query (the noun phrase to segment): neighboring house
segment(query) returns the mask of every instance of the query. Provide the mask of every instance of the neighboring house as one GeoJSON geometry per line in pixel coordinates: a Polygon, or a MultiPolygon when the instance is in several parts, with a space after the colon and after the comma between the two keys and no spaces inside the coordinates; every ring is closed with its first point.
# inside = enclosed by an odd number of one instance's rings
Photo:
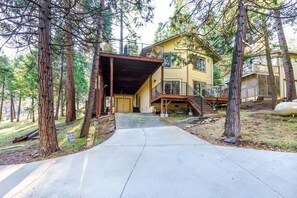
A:
{"type": "MultiPolygon", "coordinates": [[[[265,54],[260,54],[254,56],[244,64],[243,73],[241,89],[241,97],[243,102],[247,101],[251,101],[271,99],[271,90],[269,84],[269,79],[267,63],[265,54]]],[[[282,99],[286,97],[286,82],[281,53],[280,51],[273,51],[271,54],[272,58],[272,62],[276,85],[276,91],[278,99],[282,99]]],[[[291,61],[293,66],[294,74],[295,79],[297,78],[297,52],[290,52],[291,61]]],[[[225,82],[228,83],[230,78],[229,75],[225,77],[225,82]]],[[[295,84],[297,88],[297,80],[295,80],[295,84]]]]}
{"type": "Polygon", "coordinates": [[[150,113],[160,111],[162,116],[170,111],[181,112],[185,112],[190,108],[199,114],[212,113],[214,110],[211,104],[226,103],[226,98],[223,98],[224,89],[213,86],[213,64],[221,60],[220,56],[215,53],[211,48],[196,35],[187,36],[189,35],[180,34],[159,42],[143,49],[140,56],[136,56],[120,55],[103,53],[100,55],[101,65],[101,69],[98,76],[96,94],[97,106],[97,115],[105,109],[106,105],[102,104],[107,100],[99,96],[113,96],[114,100],[111,100],[112,112],[135,112],[150,113]],[[100,79],[104,79],[103,83],[100,83],[100,79]]]}

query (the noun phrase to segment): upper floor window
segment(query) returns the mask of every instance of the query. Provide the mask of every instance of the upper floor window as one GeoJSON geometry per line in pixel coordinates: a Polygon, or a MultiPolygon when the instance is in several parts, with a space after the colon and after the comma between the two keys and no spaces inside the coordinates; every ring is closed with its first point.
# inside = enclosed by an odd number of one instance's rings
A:
{"type": "Polygon", "coordinates": [[[168,54],[164,53],[164,67],[170,68],[177,67],[178,55],[176,54],[168,54]]]}
{"type": "Polygon", "coordinates": [[[200,57],[196,57],[198,58],[195,58],[193,62],[194,68],[195,69],[197,69],[201,71],[205,72],[206,70],[205,58],[200,57]]]}

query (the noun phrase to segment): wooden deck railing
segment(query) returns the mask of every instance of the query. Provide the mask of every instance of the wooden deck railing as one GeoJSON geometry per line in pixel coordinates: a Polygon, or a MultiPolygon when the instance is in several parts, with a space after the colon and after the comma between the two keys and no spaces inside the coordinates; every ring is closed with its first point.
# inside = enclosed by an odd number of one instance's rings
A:
{"type": "Polygon", "coordinates": [[[177,83],[173,81],[173,82],[168,83],[168,81],[164,81],[163,84],[163,90],[162,88],[162,84],[161,82],[155,86],[152,90],[152,98],[156,98],[157,97],[161,94],[172,95],[195,96],[202,95],[200,96],[204,97],[227,98],[228,92],[228,88],[224,86],[205,85],[202,91],[202,93],[200,93],[192,87],[186,82],[179,82],[177,83]]]}
{"type": "Polygon", "coordinates": [[[187,101],[195,108],[199,111],[199,113],[203,115],[203,109],[207,106],[212,107],[210,108],[214,109],[214,107],[208,100],[204,98],[204,96],[192,87],[187,83],[186,82],[173,84],[171,82],[166,85],[166,81],[165,83],[160,83],[153,88],[152,91],[152,99],[154,99],[161,95],[161,97],[168,98],[168,95],[188,96],[187,101]],[[164,84],[163,90],[162,88],[162,84],[164,84]]]}

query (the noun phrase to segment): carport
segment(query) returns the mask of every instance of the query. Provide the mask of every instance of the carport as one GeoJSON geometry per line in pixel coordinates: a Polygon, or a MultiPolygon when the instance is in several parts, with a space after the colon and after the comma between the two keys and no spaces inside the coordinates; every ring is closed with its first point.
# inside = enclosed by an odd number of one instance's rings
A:
{"type": "MultiPolygon", "coordinates": [[[[147,81],[151,75],[153,75],[162,64],[163,63],[163,59],[150,58],[146,57],[112,54],[110,53],[100,53],[100,62],[96,86],[96,95],[95,99],[96,109],[96,117],[98,117],[103,113],[106,106],[105,99],[106,96],[113,98],[115,94],[126,95],[134,95],[143,84],[143,83],[147,81]]],[[[113,107],[113,101],[109,99],[110,107],[113,107]]],[[[113,108],[110,108],[110,114],[113,114],[113,108]]],[[[150,81],[150,90],[152,89],[150,81]]],[[[163,75],[160,76],[163,78],[163,75]]]]}

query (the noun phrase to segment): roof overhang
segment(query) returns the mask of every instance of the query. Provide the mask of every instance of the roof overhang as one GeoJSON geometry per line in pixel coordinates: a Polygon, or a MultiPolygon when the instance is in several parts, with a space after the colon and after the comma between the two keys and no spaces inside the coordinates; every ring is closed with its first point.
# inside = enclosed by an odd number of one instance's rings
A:
{"type": "Polygon", "coordinates": [[[107,85],[106,90],[108,95],[110,91],[110,83],[111,79],[110,68],[110,62],[113,58],[114,71],[113,78],[113,94],[135,94],[144,83],[151,75],[155,73],[158,68],[162,65],[163,59],[150,58],[144,57],[124,55],[113,54],[109,53],[100,53],[100,64],[102,65],[102,69],[104,84],[107,85]]]}

